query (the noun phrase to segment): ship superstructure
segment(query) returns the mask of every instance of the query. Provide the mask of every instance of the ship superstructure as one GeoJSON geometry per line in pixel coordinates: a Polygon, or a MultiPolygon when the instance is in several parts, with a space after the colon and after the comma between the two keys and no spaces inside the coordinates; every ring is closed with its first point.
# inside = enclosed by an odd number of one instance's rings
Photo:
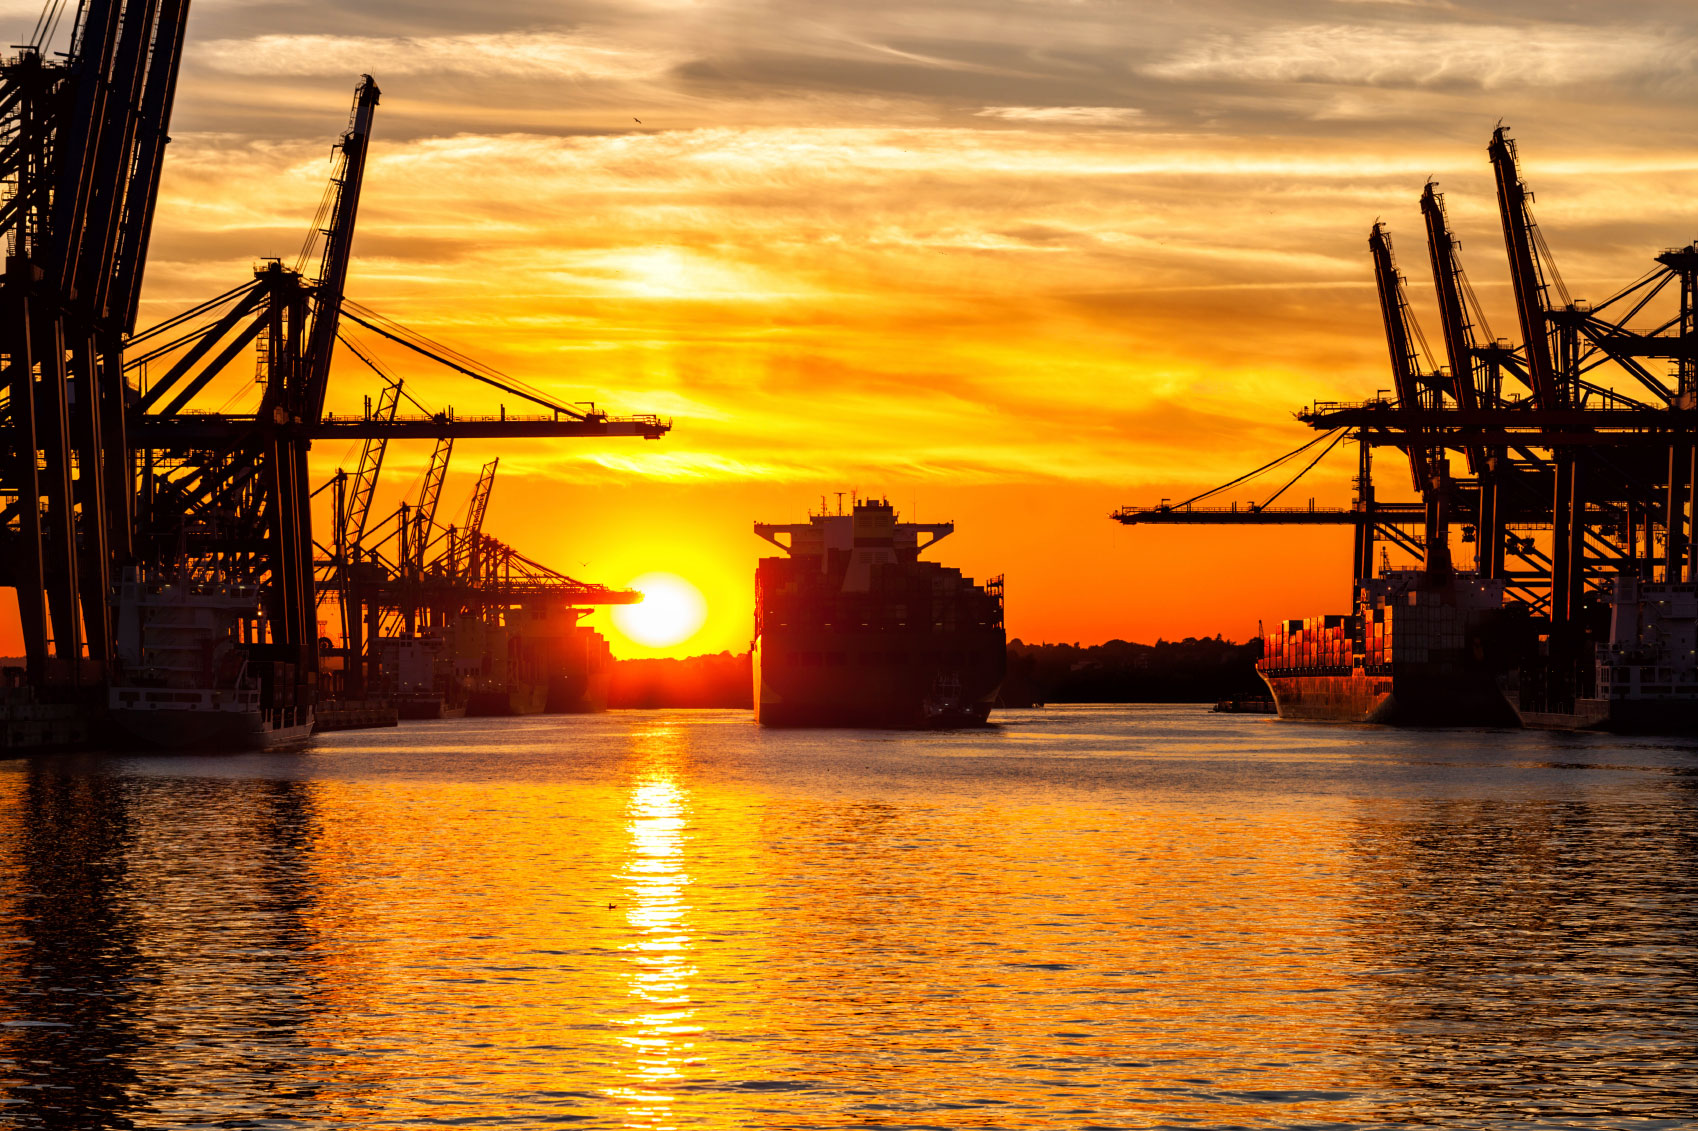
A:
{"type": "Polygon", "coordinates": [[[1634,574],[1617,574],[1611,593],[1607,638],[1597,644],[1593,655],[1575,666],[1553,696],[1546,688],[1555,667],[1547,653],[1509,674],[1505,692],[1525,725],[1536,728],[1672,734],[1698,732],[1698,584],[1647,583],[1634,574]]]}
{"type": "Polygon", "coordinates": [[[285,651],[257,642],[263,618],[259,591],[230,581],[182,576],[157,584],[138,579],[132,569],[120,586],[117,604],[117,652],[109,690],[110,717],[124,737],[160,747],[267,748],[304,742],[313,730],[312,704],[297,696],[297,674],[285,651]]]}
{"type": "Polygon", "coordinates": [[[954,531],[953,523],[902,523],[888,500],[856,500],[850,513],[816,514],[803,524],[755,524],[755,533],[783,550],[786,556],[762,559],[758,565],[753,674],[756,718],[762,725],[914,727],[984,724],[993,705],[1007,665],[1000,577],[979,586],[956,569],[920,559],[920,554],[954,531]]]}

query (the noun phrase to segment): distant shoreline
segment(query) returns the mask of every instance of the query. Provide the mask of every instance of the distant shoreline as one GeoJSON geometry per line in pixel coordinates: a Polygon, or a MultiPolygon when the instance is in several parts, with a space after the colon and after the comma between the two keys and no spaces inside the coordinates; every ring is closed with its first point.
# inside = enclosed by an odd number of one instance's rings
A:
{"type": "MultiPolygon", "coordinates": [[[[1008,675],[1003,688],[1003,701],[1011,706],[1039,703],[1061,704],[1212,703],[1231,697],[1266,693],[1254,669],[1259,643],[1240,644],[1217,637],[1141,644],[1119,640],[1088,646],[1076,644],[1027,644],[1016,638],[1008,644],[1008,675]]],[[[747,709],[752,707],[751,654],[726,652],[682,658],[633,658],[614,661],[608,706],[615,709],[704,708],[747,709]]],[[[23,666],[21,658],[0,658],[0,666],[23,666]]]]}

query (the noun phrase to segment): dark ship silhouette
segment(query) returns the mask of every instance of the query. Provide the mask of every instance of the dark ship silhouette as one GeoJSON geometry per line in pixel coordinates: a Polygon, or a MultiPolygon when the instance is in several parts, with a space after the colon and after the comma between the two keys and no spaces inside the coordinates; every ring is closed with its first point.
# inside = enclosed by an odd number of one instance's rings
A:
{"type": "Polygon", "coordinates": [[[755,718],[766,726],[946,727],[984,725],[1007,668],[1001,577],[978,586],[958,570],[918,559],[920,553],[953,531],[953,524],[900,523],[888,500],[855,501],[851,513],[811,515],[806,525],[755,524],[755,533],[785,551],[786,556],[762,559],[758,566],[753,670],[755,718]]]}

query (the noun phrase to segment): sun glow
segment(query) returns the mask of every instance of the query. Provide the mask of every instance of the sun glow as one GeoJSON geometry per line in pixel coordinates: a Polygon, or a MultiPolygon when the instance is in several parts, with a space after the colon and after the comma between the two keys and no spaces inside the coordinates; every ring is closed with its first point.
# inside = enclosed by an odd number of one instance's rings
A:
{"type": "Polygon", "coordinates": [[[642,575],[631,582],[629,586],[642,592],[645,598],[638,604],[613,607],[612,616],[615,627],[632,642],[651,648],[665,648],[679,644],[692,637],[702,628],[707,616],[707,602],[698,588],[687,580],[672,573],[656,572],[642,575]]]}

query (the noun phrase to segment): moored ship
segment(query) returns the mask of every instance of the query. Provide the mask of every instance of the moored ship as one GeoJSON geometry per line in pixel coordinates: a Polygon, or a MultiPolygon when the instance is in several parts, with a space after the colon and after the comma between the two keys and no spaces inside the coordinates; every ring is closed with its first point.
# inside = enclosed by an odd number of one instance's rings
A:
{"type": "Polygon", "coordinates": [[[242,626],[260,621],[260,597],[253,587],[187,577],[156,585],[139,580],[132,574],[119,586],[116,666],[108,693],[109,719],[124,737],[163,748],[266,749],[300,744],[311,736],[314,720],[311,704],[292,701],[293,674],[285,660],[256,658],[270,646],[244,641],[242,626]]]}
{"type": "Polygon", "coordinates": [[[756,720],[766,726],[943,727],[984,725],[1007,668],[1001,578],[978,585],[955,569],[918,559],[922,552],[953,531],[953,524],[901,523],[888,500],[855,501],[851,514],[812,514],[806,524],[756,524],[755,533],[785,551],[786,556],[762,559],[758,565],[753,672],[756,720]]]}
{"type": "Polygon", "coordinates": [[[1257,665],[1282,718],[1401,725],[1515,725],[1516,718],[1499,690],[1490,665],[1494,619],[1503,607],[1504,582],[1453,573],[1444,585],[1430,584],[1424,570],[1399,570],[1363,584],[1354,613],[1280,622],[1264,639],[1264,653],[1257,665]]]}
{"type": "Polygon", "coordinates": [[[607,708],[613,664],[609,643],[599,632],[577,622],[591,610],[556,603],[538,604],[533,607],[507,609],[502,624],[471,622],[460,626],[458,654],[474,658],[464,678],[467,686],[465,714],[472,716],[599,713],[607,708]]]}
{"type": "Polygon", "coordinates": [[[463,717],[468,709],[465,682],[456,675],[445,637],[432,633],[379,638],[375,644],[387,698],[394,704],[398,718],[413,720],[463,717]]]}
{"type": "Polygon", "coordinates": [[[1524,726],[1537,729],[1610,731],[1619,733],[1698,734],[1698,583],[1647,583],[1635,574],[1617,574],[1610,593],[1608,637],[1586,648],[1571,662],[1563,663],[1559,640],[1555,657],[1549,639],[1543,644],[1544,654],[1509,672],[1504,681],[1505,693],[1524,726]]]}

